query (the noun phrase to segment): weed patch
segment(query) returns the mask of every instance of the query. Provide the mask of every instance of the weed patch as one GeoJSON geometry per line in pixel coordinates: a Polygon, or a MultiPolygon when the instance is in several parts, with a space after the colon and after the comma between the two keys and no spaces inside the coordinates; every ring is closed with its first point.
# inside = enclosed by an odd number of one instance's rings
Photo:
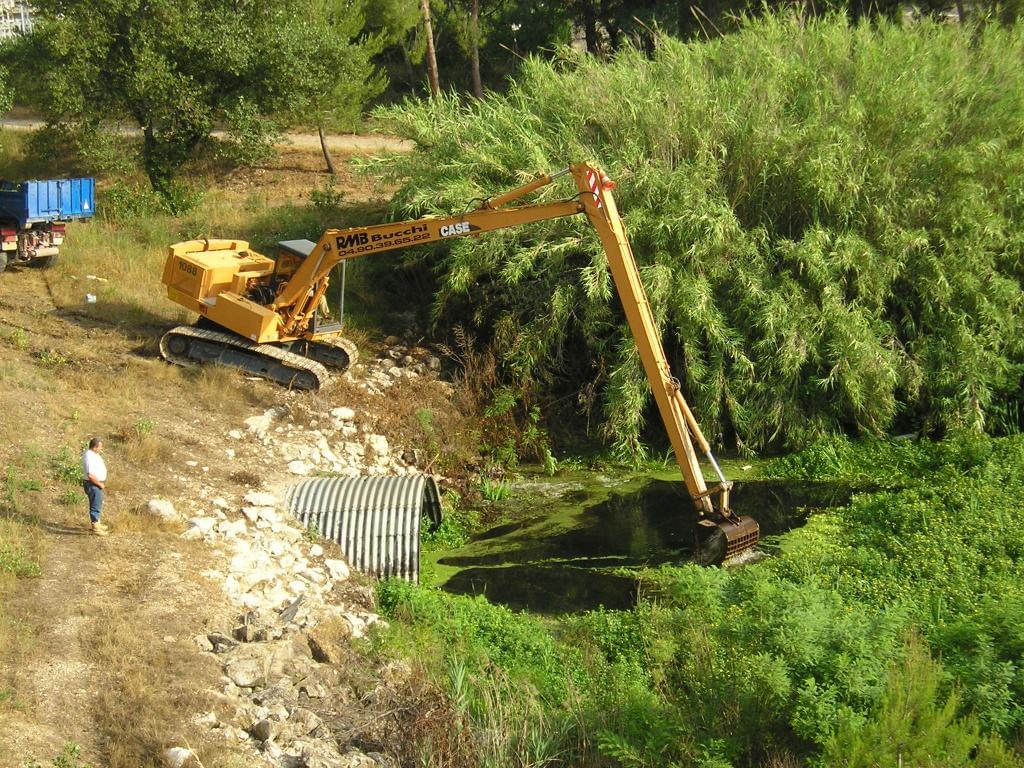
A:
{"type": "Polygon", "coordinates": [[[1024,620],[1024,535],[1019,500],[1024,494],[1024,438],[986,439],[965,437],[941,443],[827,441],[772,466],[805,478],[887,481],[892,487],[856,495],[849,506],[812,517],[805,526],[781,536],[778,556],[737,570],[670,565],[644,572],[643,600],[631,611],[600,610],[548,623],[473,599],[408,585],[382,584],[379,605],[393,620],[387,643],[416,658],[474,734],[476,760],[487,762],[491,743],[522,757],[521,743],[488,719],[491,711],[527,717],[540,731],[522,737],[545,746],[541,754],[574,765],[775,765],[864,766],[903,763],[951,766],[1021,766],[1010,746],[1022,726],[1021,625],[1024,620]]]}

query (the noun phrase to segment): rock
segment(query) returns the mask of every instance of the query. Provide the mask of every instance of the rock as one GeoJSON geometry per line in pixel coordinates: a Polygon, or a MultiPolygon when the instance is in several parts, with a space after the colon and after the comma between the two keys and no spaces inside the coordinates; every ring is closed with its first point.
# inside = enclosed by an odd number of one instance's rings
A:
{"type": "Polygon", "coordinates": [[[245,518],[232,521],[226,520],[219,521],[217,525],[217,532],[227,538],[233,538],[239,535],[244,535],[247,528],[245,518]]]}
{"type": "Polygon", "coordinates": [[[348,752],[342,756],[341,761],[337,764],[337,768],[379,768],[376,762],[367,755],[354,748],[350,748],[348,752]]]}
{"type": "Polygon", "coordinates": [[[215,713],[211,711],[203,713],[199,713],[192,717],[191,721],[197,725],[212,729],[217,727],[219,723],[218,719],[215,713]]]}
{"type": "Polygon", "coordinates": [[[147,502],[145,509],[149,514],[166,521],[172,521],[181,518],[171,502],[163,499],[155,498],[147,502]]]}
{"type": "Polygon", "coordinates": [[[257,508],[259,519],[271,523],[280,522],[281,516],[273,506],[262,506],[257,508]]]}
{"type": "Polygon", "coordinates": [[[390,447],[387,439],[384,435],[372,434],[367,436],[366,443],[372,457],[378,460],[383,459],[388,457],[390,453],[390,447]]]}
{"type": "Polygon", "coordinates": [[[228,431],[228,436],[232,439],[239,440],[243,438],[243,434],[240,430],[234,429],[228,431]]]}
{"type": "Polygon", "coordinates": [[[163,751],[163,757],[164,765],[168,768],[200,768],[201,764],[196,756],[191,749],[180,747],[171,747],[163,751]]]}
{"type": "Polygon", "coordinates": [[[287,467],[289,472],[296,475],[303,476],[308,476],[311,471],[310,465],[301,460],[295,460],[288,463],[287,467]]]}
{"type": "Polygon", "coordinates": [[[302,763],[305,768],[371,768],[372,764],[363,764],[351,762],[348,756],[341,755],[334,743],[319,739],[303,739],[293,744],[293,749],[298,748],[301,754],[302,763]]]}
{"type": "Polygon", "coordinates": [[[251,523],[256,524],[259,518],[259,507],[248,506],[242,508],[241,511],[245,518],[251,523]]]}
{"type": "Polygon", "coordinates": [[[346,658],[349,641],[353,634],[353,626],[349,619],[345,616],[327,618],[310,631],[307,636],[307,641],[314,660],[323,663],[339,663],[346,658]]]}
{"type": "Polygon", "coordinates": [[[291,711],[288,718],[289,730],[295,739],[310,734],[318,728],[321,724],[320,718],[313,712],[300,706],[291,711]]]}
{"type": "Polygon", "coordinates": [[[330,413],[333,418],[340,421],[351,421],[355,418],[355,414],[354,410],[348,407],[336,407],[331,410],[330,413]]]}
{"type": "Polygon", "coordinates": [[[193,517],[188,520],[191,527],[199,530],[201,534],[205,535],[211,532],[218,521],[213,517],[193,517]]]}
{"type": "Polygon", "coordinates": [[[201,634],[193,636],[193,641],[201,650],[209,652],[214,651],[214,645],[206,635],[201,634]]]}
{"type": "Polygon", "coordinates": [[[307,579],[314,584],[320,586],[328,581],[328,577],[321,568],[306,568],[301,575],[303,578],[307,579]]]}
{"type": "Polygon", "coordinates": [[[252,688],[265,685],[267,672],[270,662],[270,657],[263,648],[256,646],[244,646],[235,650],[227,660],[225,666],[225,672],[231,681],[240,688],[252,688]],[[252,649],[253,653],[248,653],[247,649],[252,649]]]}
{"type": "Polygon", "coordinates": [[[294,620],[305,598],[301,595],[293,601],[284,609],[280,612],[279,617],[282,622],[286,624],[294,620]]]}
{"type": "Polygon", "coordinates": [[[326,567],[331,579],[337,581],[345,581],[349,579],[350,575],[350,569],[348,565],[345,561],[336,559],[326,559],[323,564],[326,567]]]}
{"type": "Polygon", "coordinates": [[[281,536],[283,539],[294,543],[302,539],[305,534],[304,530],[292,525],[280,524],[275,524],[270,528],[275,533],[281,536]]]}
{"type": "Polygon", "coordinates": [[[439,371],[441,367],[441,362],[439,358],[435,356],[431,356],[427,358],[427,366],[430,370],[435,371],[439,371]]]}
{"type": "Polygon", "coordinates": [[[382,627],[387,625],[382,621],[378,615],[373,613],[359,614],[351,612],[346,612],[341,616],[349,622],[351,629],[351,637],[355,639],[359,639],[365,636],[369,628],[377,623],[381,623],[382,627]]]}
{"type": "Polygon", "coordinates": [[[210,643],[214,651],[218,653],[223,653],[239,645],[235,640],[219,632],[212,632],[207,635],[207,639],[210,643]]]}
{"type": "Polygon", "coordinates": [[[275,761],[281,760],[284,756],[283,750],[272,740],[266,740],[262,745],[262,750],[266,756],[275,761]]]}
{"type": "Polygon", "coordinates": [[[318,544],[313,544],[309,549],[309,557],[320,557],[323,555],[324,551],[322,546],[318,544]]]}
{"type": "Polygon", "coordinates": [[[272,582],[275,578],[277,574],[273,569],[267,568],[254,569],[240,575],[239,580],[239,584],[241,591],[247,593],[252,591],[257,586],[267,582],[272,582]]]}
{"type": "Polygon", "coordinates": [[[277,729],[269,718],[264,718],[251,725],[248,731],[252,737],[261,742],[265,742],[274,738],[277,729]]]}
{"type": "Polygon", "coordinates": [[[277,498],[273,494],[254,490],[250,490],[245,494],[244,501],[248,504],[255,507],[274,507],[279,503],[277,498]]]}
{"type": "Polygon", "coordinates": [[[270,409],[261,415],[250,417],[243,421],[249,431],[261,436],[265,434],[270,428],[275,415],[274,409],[270,409]]]}
{"type": "Polygon", "coordinates": [[[303,682],[299,687],[299,692],[306,695],[309,699],[320,699],[326,697],[328,693],[326,687],[318,682],[303,682]]]}

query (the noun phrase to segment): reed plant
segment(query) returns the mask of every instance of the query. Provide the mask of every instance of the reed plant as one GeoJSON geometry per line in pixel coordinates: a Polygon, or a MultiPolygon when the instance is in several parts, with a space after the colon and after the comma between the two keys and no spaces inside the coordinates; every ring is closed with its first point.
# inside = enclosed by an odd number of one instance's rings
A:
{"type": "MultiPolygon", "coordinates": [[[[384,109],[377,113],[388,129],[416,142],[417,150],[377,165],[398,187],[393,215],[451,214],[531,176],[579,161],[596,162],[618,183],[616,194],[670,359],[708,434],[741,447],[797,446],[838,430],[871,434],[901,429],[981,431],[1018,396],[1021,367],[1021,250],[1024,245],[1024,34],[1019,27],[878,23],[852,26],[840,15],[803,24],[785,15],[752,20],[734,35],[695,44],[662,38],[652,56],[626,49],[609,63],[566,51],[553,62],[529,60],[508,93],[465,104],[453,96],[384,109]]],[[[649,395],[596,235],[580,217],[464,240],[406,257],[409,266],[437,273],[433,315],[441,328],[462,323],[497,352],[503,377],[548,397],[594,388],[600,395],[605,431],[619,449],[636,457],[649,395]]],[[[539,199],[567,198],[573,191],[556,186],[539,199]]]]}

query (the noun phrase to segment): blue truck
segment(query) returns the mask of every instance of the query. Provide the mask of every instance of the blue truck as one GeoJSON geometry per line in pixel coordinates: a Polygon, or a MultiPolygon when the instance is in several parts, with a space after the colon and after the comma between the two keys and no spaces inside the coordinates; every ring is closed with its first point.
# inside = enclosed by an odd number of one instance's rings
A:
{"type": "Polygon", "coordinates": [[[68,179],[34,180],[20,182],[0,181],[0,273],[10,264],[24,264],[41,267],[49,266],[56,260],[66,232],[66,222],[91,218],[94,212],[94,178],[74,178],[68,179]]]}

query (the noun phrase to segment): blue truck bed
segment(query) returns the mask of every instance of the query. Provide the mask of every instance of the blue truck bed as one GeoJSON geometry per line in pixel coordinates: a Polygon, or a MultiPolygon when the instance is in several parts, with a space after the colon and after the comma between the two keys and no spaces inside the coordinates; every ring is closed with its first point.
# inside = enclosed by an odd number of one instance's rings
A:
{"type": "Polygon", "coordinates": [[[76,178],[72,179],[33,180],[18,183],[10,182],[0,182],[0,219],[17,220],[20,229],[39,222],[65,221],[92,217],[94,210],[94,178],[76,178]]]}

